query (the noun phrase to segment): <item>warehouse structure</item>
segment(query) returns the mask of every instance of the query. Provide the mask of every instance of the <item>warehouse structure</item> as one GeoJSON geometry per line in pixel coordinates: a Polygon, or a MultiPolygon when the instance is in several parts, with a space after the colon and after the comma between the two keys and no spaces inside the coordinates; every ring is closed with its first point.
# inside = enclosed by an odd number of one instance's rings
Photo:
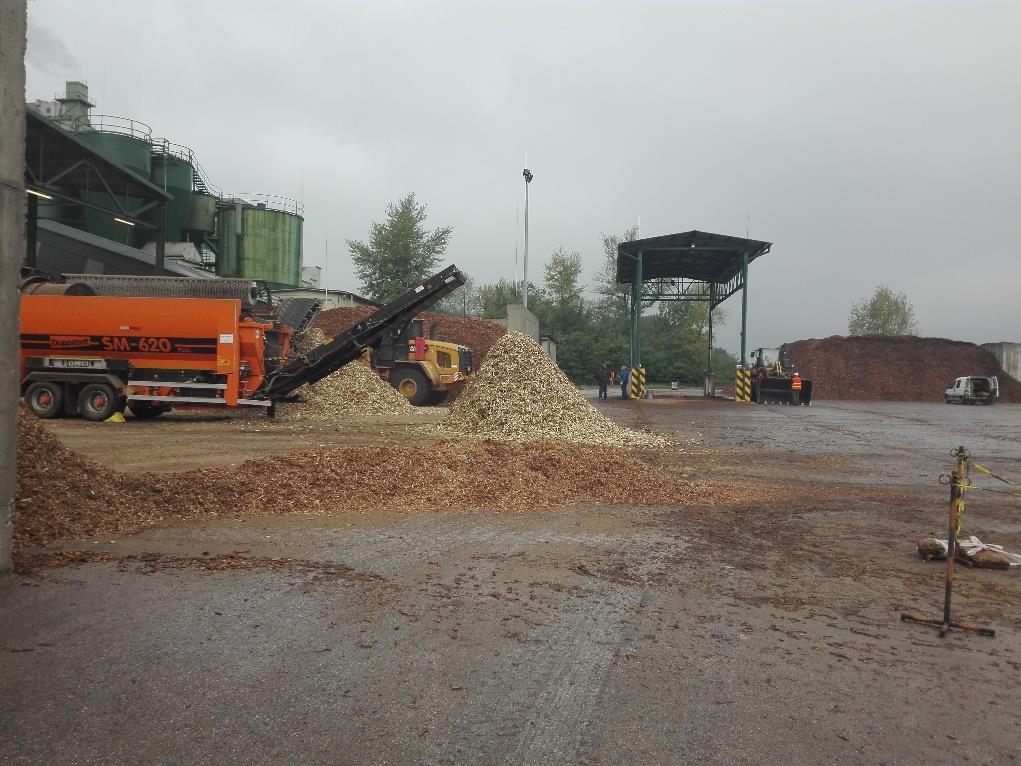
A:
{"type": "Polygon", "coordinates": [[[302,264],[303,207],[300,202],[275,195],[226,193],[210,179],[191,148],[154,136],[151,127],[135,119],[93,114],[86,84],[68,81],[64,98],[28,103],[25,172],[29,208],[26,265],[55,273],[82,272],[232,277],[261,281],[282,289],[301,286],[302,264]]]}

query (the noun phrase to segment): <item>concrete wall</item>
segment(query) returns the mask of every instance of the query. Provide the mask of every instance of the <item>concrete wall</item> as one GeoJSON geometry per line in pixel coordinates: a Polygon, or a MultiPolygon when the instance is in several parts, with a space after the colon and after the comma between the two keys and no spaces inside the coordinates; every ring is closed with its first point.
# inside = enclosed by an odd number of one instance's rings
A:
{"type": "Polygon", "coordinates": [[[25,67],[27,0],[0,0],[0,357],[8,362],[0,367],[0,572],[10,571],[13,504],[17,484],[16,463],[16,447],[18,392],[17,366],[9,362],[18,356],[18,300],[17,286],[19,270],[25,251],[25,196],[23,187],[25,142],[25,67]]]}
{"type": "Polygon", "coordinates": [[[549,336],[542,336],[540,340],[540,345],[554,363],[557,363],[557,342],[549,336]]]}
{"type": "Polygon", "coordinates": [[[983,348],[991,352],[996,358],[1005,371],[1017,380],[1021,380],[1021,344],[1004,342],[992,343],[981,344],[983,348]]]}
{"type": "Polygon", "coordinates": [[[538,341],[540,337],[540,332],[539,321],[535,315],[522,305],[518,304],[512,304],[507,306],[508,317],[507,324],[508,331],[514,332],[514,331],[523,333],[538,341]]]}

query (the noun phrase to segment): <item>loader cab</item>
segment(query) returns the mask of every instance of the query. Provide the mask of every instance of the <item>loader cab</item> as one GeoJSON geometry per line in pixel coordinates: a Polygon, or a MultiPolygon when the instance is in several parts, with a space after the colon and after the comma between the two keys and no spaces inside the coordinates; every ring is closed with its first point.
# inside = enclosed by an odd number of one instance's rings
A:
{"type": "Polygon", "coordinates": [[[380,367],[390,367],[396,362],[406,360],[408,356],[409,342],[418,337],[422,337],[423,323],[422,319],[414,319],[396,327],[382,339],[373,354],[373,365],[380,367]]]}
{"type": "Polygon", "coordinates": [[[787,353],[785,349],[771,348],[759,348],[752,351],[753,369],[759,369],[776,370],[779,363],[781,370],[786,370],[791,366],[787,353]]]}

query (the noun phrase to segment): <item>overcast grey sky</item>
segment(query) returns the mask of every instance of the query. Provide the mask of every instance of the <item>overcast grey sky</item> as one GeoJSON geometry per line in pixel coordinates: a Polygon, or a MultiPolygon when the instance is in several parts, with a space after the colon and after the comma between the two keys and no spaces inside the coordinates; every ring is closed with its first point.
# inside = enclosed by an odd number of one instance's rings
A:
{"type": "MultiPolygon", "coordinates": [[[[412,190],[429,206],[430,224],[454,226],[448,260],[485,282],[512,275],[524,151],[532,169],[530,275],[539,279],[546,256],[559,246],[581,251],[589,282],[600,264],[600,232],[620,232],[640,219],[644,237],[692,229],[742,235],[750,216],[750,235],[775,243],[772,253],[753,264],[749,281],[749,347],[846,332],[849,307],[882,283],[909,294],[917,310],[920,333],[976,341],[1021,340],[1019,237],[1021,102],[1021,2],[895,2],[469,2],[214,2],[118,0],[30,0],[29,5],[28,97],[50,98],[70,79],[87,79],[97,111],[146,121],[158,135],[192,147],[214,180],[228,191],[276,193],[305,200],[305,265],[321,265],[329,236],[329,287],[358,291],[344,239],[365,239],[370,220],[381,217],[387,203],[412,190]]],[[[740,302],[732,297],[721,341],[733,351],[738,345],[740,302]]]]}

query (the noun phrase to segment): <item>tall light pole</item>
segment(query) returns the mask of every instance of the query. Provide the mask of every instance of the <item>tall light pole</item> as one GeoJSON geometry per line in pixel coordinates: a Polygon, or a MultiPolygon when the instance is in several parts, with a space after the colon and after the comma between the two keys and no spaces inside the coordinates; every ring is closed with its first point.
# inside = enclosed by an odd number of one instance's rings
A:
{"type": "Polygon", "coordinates": [[[523,279],[523,305],[527,310],[528,302],[528,272],[529,232],[529,184],[533,179],[533,175],[527,167],[523,171],[523,176],[525,180],[525,200],[524,233],[523,279]]]}

